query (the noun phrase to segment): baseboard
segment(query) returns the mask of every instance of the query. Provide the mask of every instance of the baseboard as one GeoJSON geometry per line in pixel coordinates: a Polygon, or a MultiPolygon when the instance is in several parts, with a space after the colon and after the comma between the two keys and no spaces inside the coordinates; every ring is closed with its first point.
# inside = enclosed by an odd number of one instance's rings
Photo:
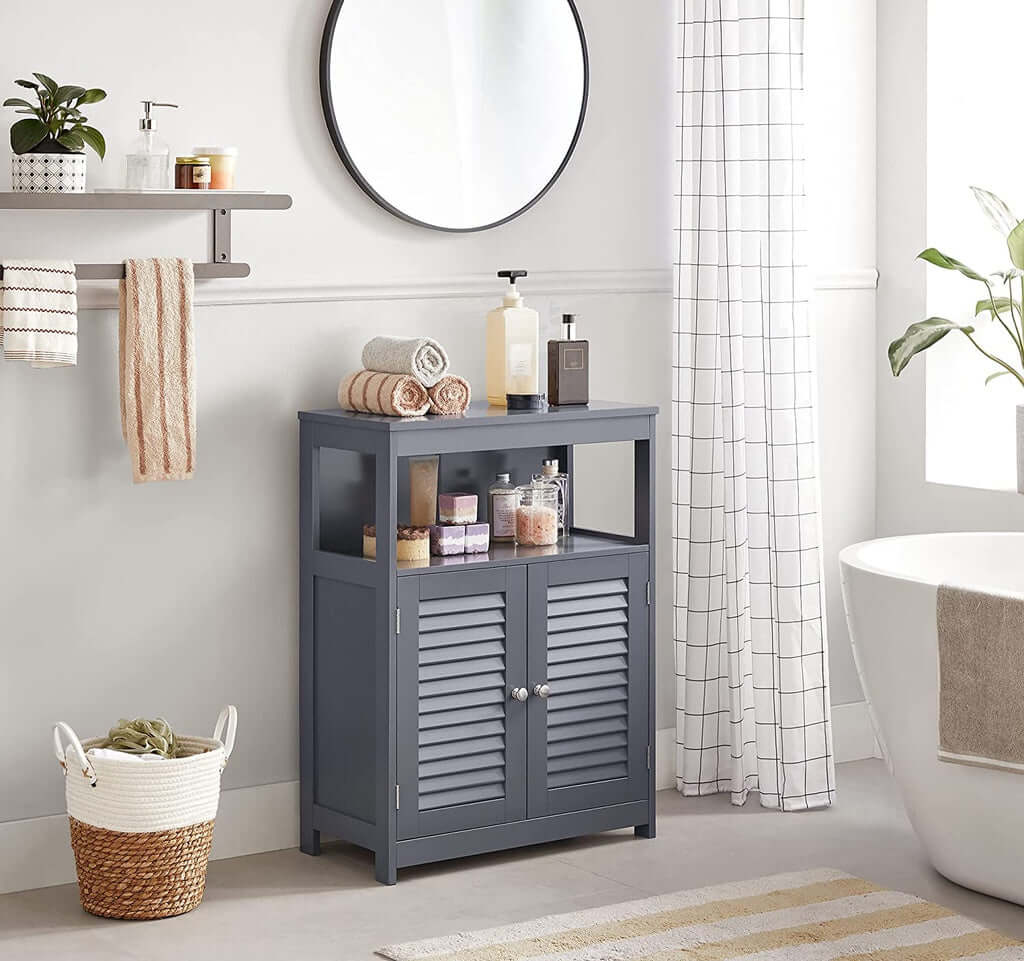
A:
{"type": "MultiPolygon", "coordinates": [[[[293,781],[223,791],[221,796],[211,855],[212,859],[222,859],[298,846],[299,782],[293,781]]],[[[0,823],[0,893],[57,885],[75,881],[74,862],[70,846],[67,816],[58,815],[0,823]]]]}
{"type": "MultiPolygon", "coordinates": [[[[292,781],[224,791],[221,796],[211,858],[223,859],[298,846],[299,784],[292,781]]],[[[0,822],[0,893],[64,884],[75,881],[74,864],[69,842],[67,818],[64,814],[39,818],[0,822]]],[[[865,702],[835,705],[832,710],[834,750],[837,762],[881,756],[865,702]]],[[[658,791],[675,787],[675,727],[656,731],[655,780],[658,791]]]]}
{"type": "MultiPolygon", "coordinates": [[[[258,281],[200,281],[196,286],[194,302],[198,306],[222,306],[367,301],[494,298],[496,280],[490,273],[425,280],[399,280],[374,282],[281,284],[271,285],[258,281]]],[[[565,271],[530,271],[529,293],[532,297],[574,294],[631,295],[672,292],[672,272],[668,269],[600,269],[565,271]]],[[[825,271],[815,274],[813,285],[816,290],[873,289],[877,286],[877,269],[864,267],[825,271]]],[[[88,281],[78,285],[79,309],[109,309],[117,307],[117,288],[113,283],[88,281]]]]}
{"type": "Polygon", "coordinates": [[[834,705],[831,710],[834,754],[837,763],[872,758],[881,758],[882,754],[875,736],[867,703],[863,701],[834,705]]]}

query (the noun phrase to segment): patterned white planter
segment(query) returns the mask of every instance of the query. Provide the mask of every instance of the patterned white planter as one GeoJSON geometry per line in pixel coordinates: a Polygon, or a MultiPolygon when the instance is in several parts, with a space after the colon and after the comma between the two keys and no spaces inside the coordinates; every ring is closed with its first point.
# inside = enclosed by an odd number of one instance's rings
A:
{"type": "Polygon", "coordinates": [[[50,192],[54,193],[83,192],[86,188],[86,155],[82,153],[32,153],[19,155],[13,155],[11,159],[12,166],[11,189],[16,192],[50,192]]]}

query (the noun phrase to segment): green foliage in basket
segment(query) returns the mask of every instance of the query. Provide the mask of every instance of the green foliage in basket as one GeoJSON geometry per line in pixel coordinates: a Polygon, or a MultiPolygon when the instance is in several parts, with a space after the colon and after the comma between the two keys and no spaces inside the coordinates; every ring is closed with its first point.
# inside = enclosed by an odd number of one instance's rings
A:
{"type": "Polygon", "coordinates": [[[103,747],[134,754],[154,754],[167,759],[181,756],[181,748],[169,723],[163,718],[148,719],[136,718],[131,720],[121,719],[108,733],[108,738],[103,747]]]}
{"type": "Polygon", "coordinates": [[[35,81],[19,79],[14,83],[35,93],[38,105],[16,96],[5,100],[2,106],[18,108],[15,113],[27,115],[25,119],[16,122],[11,126],[10,139],[13,152],[18,155],[28,153],[41,145],[57,144],[69,151],[76,152],[83,151],[85,146],[92,148],[102,160],[105,154],[105,140],[100,131],[85,122],[89,119],[81,111],[80,107],[99,102],[107,97],[106,92],[98,88],[86,88],[75,85],[59,85],[47,75],[34,72],[35,81]]]}

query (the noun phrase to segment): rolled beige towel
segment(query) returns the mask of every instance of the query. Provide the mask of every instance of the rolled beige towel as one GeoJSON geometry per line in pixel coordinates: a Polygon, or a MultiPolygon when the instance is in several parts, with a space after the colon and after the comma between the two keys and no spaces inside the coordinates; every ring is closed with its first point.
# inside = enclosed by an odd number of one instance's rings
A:
{"type": "Polygon", "coordinates": [[[369,370],[414,376],[427,388],[434,386],[447,371],[449,362],[445,349],[435,340],[425,337],[376,336],[364,346],[361,359],[364,367],[369,370]]]}
{"type": "Polygon", "coordinates": [[[413,376],[362,369],[351,374],[341,381],[338,391],[338,403],[341,408],[352,411],[397,416],[421,416],[429,411],[430,401],[426,388],[413,376]]]}
{"type": "Polygon", "coordinates": [[[428,391],[431,413],[442,415],[456,415],[464,413],[467,409],[471,400],[471,388],[469,383],[460,376],[450,374],[444,376],[432,387],[428,391]]]}

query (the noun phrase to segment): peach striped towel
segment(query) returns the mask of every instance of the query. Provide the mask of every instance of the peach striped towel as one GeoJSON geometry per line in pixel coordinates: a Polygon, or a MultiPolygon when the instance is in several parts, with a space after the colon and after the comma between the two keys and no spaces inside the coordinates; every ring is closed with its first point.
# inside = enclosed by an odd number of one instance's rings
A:
{"type": "Polygon", "coordinates": [[[427,414],[430,404],[427,390],[415,376],[361,369],[342,379],[338,391],[338,402],[340,407],[349,411],[407,417],[427,414]]]}
{"type": "Polygon", "coordinates": [[[71,261],[21,260],[6,259],[3,263],[3,278],[0,284],[0,344],[7,359],[27,361],[35,368],[74,366],[77,362],[77,288],[75,266],[71,261]]]}
{"type": "Polygon", "coordinates": [[[119,338],[119,378],[122,432],[131,456],[135,483],[191,478],[194,473],[196,437],[193,320],[192,316],[194,281],[192,262],[184,259],[162,258],[125,261],[126,279],[120,284],[119,338]]]}

